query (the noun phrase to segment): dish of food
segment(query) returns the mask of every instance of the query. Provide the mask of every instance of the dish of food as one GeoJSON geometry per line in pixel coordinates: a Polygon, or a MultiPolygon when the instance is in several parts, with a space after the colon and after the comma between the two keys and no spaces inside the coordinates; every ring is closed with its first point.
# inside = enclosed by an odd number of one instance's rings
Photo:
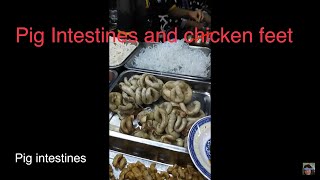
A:
{"type": "Polygon", "coordinates": [[[119,180],[204,180],[204,178],[194,167],[190,165],[186,165],[186,167],[179,166],[176,164],[172,165],[168,165],[145,159],[124,154],[111,151],[111,155],[117,154],[109,160],[113,162],[109,166],[109,179],[115,180],[117,176],[119,180]],[[129,163],[124,164],[121,169],[119,168],[121,161],[129,163]]]}
{"type": "Polygon", "coordinates": [[[137,137],[174,145],[182,147],[187,147],[186,138],[191,127],[195,122],[206,115],[202,109],[201,103],[197,100],[192,100],[193,92],[191,86],[183,80],[169,81],[165,82],[151,74],[144,73],[146,74],[134,75],[130,77],[124,77],[123,82],[119,82],[118,86],[121,92],[109,92],[109,110],[118,115],[120,120],[120,125],[119,132],[137,137]]]}
{"type": "MultiPolygon", "coordinates": [[[[120,42],[116,37],[115,39],[117,40],[111,42],[110,40],[109,45],[109,66],[115,66],[119,65],[124,62],[129,55],[136,49],[136,47],[138,46],[128,42],[120,42]]],[[[111,37],[109,37],[109,39],[114,39],[111,37]]]]}
{"type": "Polygon", "coordinates": [[[155,71],[167,73],[207,78],[210,74],[211,60],[211,55],[204,52],[199,48],[192,48],[186,43],[182,40],[178,40],[177,42],[173,43],[168,42],[155,44],[152,46],[149,45],[139,50],[139,54],[137,54],[129,65],[131,68],[135,68],[155,71]]]}
{"type": "Polygon", "coordinates": [[[207,179],[211,179],[211,151],[210,153],[211,145],[211,116],[207,116],[203,118],[194,123],[189,132],[187,141],[189,154],[191,158],[191,159],[196,167],[207,179]]]}

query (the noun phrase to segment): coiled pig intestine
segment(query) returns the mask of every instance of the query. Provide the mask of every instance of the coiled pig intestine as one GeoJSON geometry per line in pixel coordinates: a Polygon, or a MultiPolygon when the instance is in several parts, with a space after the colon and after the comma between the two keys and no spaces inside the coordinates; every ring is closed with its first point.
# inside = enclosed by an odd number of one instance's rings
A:
{"type": "Polygon", "coordinates": [[[161,135],[164,131],[168,124],[168,115],[164,109],[160,108],[157,106],[155,106],[155,108],[154,117],[157,122],[159,122],[159,123],[156,128],[156,133],[159,135],[161,135]]]}
{"type": "Polygon", "coordinates": [[[120,128],[120,132],[124,133],[125,134],[131,134],[134,130],[133,125],[133,121],[134,117],[132,116],[123,116],[125,117],[121,117],[120,128]]]}
{"type": "Polygon", "coordinates": [[[163,85],[162,92],[162,96],[165,100],[170,102],[181,103],[181,102],[185,103],[185,104],[190,102],[192,98],[192,90],[190,86],[186,83],[183,81],[177,80],[179,81],[169,81],[163,85]]]}
{"type": "Polygon", "coordinates": [[[116,92],[110,92],[109,95],[109,109],[114,112],[117,112],[119,105],[121,105],[122,97],[120,93],[116,92]]]}

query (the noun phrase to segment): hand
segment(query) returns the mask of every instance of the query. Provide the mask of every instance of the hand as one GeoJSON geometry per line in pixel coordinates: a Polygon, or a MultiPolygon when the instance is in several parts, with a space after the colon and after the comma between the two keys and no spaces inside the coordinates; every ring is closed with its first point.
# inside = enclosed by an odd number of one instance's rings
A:
{"type": "Polygon", "coordinates": [[[203,23],[198,22],[191,20],[187,20],[186,22],[186,26],[194,29],[195,28],[197,27],[198,30],[202,30],[205,26],[205,24],[203,23]]]}
{"type": "Polygon", "coordinates": [[[190,11],[189,13],[189,17],[198,22],[201,22],[204,18],[204,14],[201,10],[197,10],[195,11],[190,11]]]}

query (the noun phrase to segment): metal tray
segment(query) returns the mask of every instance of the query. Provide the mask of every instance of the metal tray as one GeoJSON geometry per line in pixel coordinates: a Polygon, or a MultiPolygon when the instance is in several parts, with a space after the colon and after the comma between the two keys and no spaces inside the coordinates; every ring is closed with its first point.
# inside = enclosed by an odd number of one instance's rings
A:
{"type": "Polygon", "coordinates": [[[134,156],[120,152],[115,151],[113,150],[109,150],[109,163],[112,167],[113,169],[113,173],[116,178],[117,179],[118,179],[121,172],[122,171],[113,167],[112,162],[114,158],[117,154],[123,154],[123,155],[126,159],[127,160],[127,164],[131,163],[135,163],[139,161],[145,165],[146,167],[150,167],[151,163],[156,163],[156,167],[159,173],[160,172],[167,171],[168,167],[172,166],[170,164],[160,163],[162,162],[153,161],[148,159],[142,158],[135,156],[134,156]]]}
{"type": "MultiPolygon", "coordinates": [[[[129,42],[129,40],[126,40],[128,41],[124,43],[127,43],[132,44],[136,46],[136,47],[126,58],[122,63],[118,65],[112,66],[109,65],[109,69],[118,70],[122,68],[126,64],[129,59],[131,59],[132,54],[136,51],[139,46],[139,42],[129,42]]],[[[110,58],[109,56],[108,59],[110,58]]]]}
{"type": "Polygon", "coordinates": [[[191,159],[186,148],[176,146],[172,145],[141,138],[116,132],[112,130],[109,130],[109,148],[114,150],[132,155],[137,156],[164,163],[175,164],[193,164],[191,159]]]}
{"type": "MultiPolygon", "coordinates": [[[[158,142],[129,135],[119,133],[120,122],[119,117],[111,112],[109,112],[109,142],[113,142],[112,146],[117,150],[122,150],[132,147],[133,149],[129,148],[132,152],[139,153],[140,151],[141,157],[145,157],[149,159],[156,159],[157,161],[173,163],[177,161],[182,162],[190,160],[187,149],[185,147],[181,147],[164,143],[158,142]]],[[[202,109],[206,115],[211,115],[211,83],[192,79],[187,79],[179,77],[173,77],[168,75],[149,73],[166,82],[170,80],[183,80],[191,86],[193,90],[193,100],[197,99],[201,104],[202,109]]],[[[137,71],[131,70],[127,70],[120,74],[116,81],[112,85],[109,89],[109,92],[120,92],[118,84],[123,81],[124,77],[130,77],[137,74],[139,75],[144,73],[137,71]]]]}
{"type": "Polygon", "coordinates": [[[109,150],[109,163],[111,166],[113,170],[113,173],[116,179],[118,179],[121,172],[122,171],[114,167],[112,163],[114,158],[117,154],[121,154],[126,158],[127,164],[132,163],[137,163],[138,161],[145,165],[146,167],[150,167],[151,164],[154,163],[156,164],[156,168],[158,172],[166,172],[169,167],[174,165],[175,164],[179,165],[177,166],[187,167],[187,165],[189,165],[193,166],[196,171],[196,166],[195,168],[191,161],[183,164],[175,163],[168,163],[170,162],[163,163],[158,161],[145,158],[141,158],[140,156],[136,155],[132,155],[114,150],[110,149],[109,150]]]}
{"type": "MultiPolygon", "coordinates": [[[[127,61],[124,67],[130,70],[138,70],[144,72],[159,73],[165,75],[175,76],[184,78],[209,81],[211,80],[211,65],[209,72],[208,77],[203,77],[193,76],[181,74],[176,74],[164,72],[162,72],[154,70],[140,68],[134,67],[133,63],[136,56],[138,56],[143,48],[152,47],[159,43],[146,43],[142,42],[130,56],[127,61]]],[[[211,53],[211,49],[207,47],[195,46],[189,46],[190,48],[195,49],[199,49],[205,53],[207,55],[209,55],[211,53]]]]}
{"type": "Polygon", "coordinates": [[[113,70],[109,70],[109,76],[110,78],[110,74],[112,76],[111,80],[109,79],[109,87],[112,85],[118,76],[118,75],[117,71],[113,70]]]}

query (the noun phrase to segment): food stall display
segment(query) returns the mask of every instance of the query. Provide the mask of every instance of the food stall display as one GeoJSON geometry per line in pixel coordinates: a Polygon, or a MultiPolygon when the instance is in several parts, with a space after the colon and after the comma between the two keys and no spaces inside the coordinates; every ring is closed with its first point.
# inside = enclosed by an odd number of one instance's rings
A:
{"type": "MultiPolygon", "coordinates": [[[[109,94],[109,110],[114,114],[110,122],[110,127],[115,131],[119,128],[118,132],[142,138],[183,147],[186,147],[186,138],[190,129],[194,122],[209,114],[210,110],[210,96],[204,91],[209,89],[210,83],[202,83],[203,92],[194,92],[192,88],[198,83],[188,83],[191,81],[170,77],[165,77],[161,75],[156,75],[145,73],[142,74],[134,71],[125,71],[118,78],[109,94]]],[[[198,91],[202,89],[195,87],[198,91]]]]}
{"type": "Polygon", "coordinates": [[[113,180],[117,179],[122,180],[164,180],[162,179],[171,180],[204,180],[205,178],[191,165],[179,166],[176,164],[172,165],[161,163],[138,157],[113,151],[111,149],[109,160],[109,178],[113,180]]]}
{"type": "Polygon", "coordinates": [[[127,42],[118,46],[113,43],[109,43],[110,53],[110,69],[117,74],[109,83],[109,149],[109,179],[210,179],[196,169],[190,157],[187,146],[188,135],[191,127],[200,119],[211,115],[211,84],[210,80],[211,66],[210,49],[190,46],[183,42],[179,41],[175,43],[136,43],[137,47],[127,42]],[[122,50],[116,49],[123,46],[122,50]]]}

